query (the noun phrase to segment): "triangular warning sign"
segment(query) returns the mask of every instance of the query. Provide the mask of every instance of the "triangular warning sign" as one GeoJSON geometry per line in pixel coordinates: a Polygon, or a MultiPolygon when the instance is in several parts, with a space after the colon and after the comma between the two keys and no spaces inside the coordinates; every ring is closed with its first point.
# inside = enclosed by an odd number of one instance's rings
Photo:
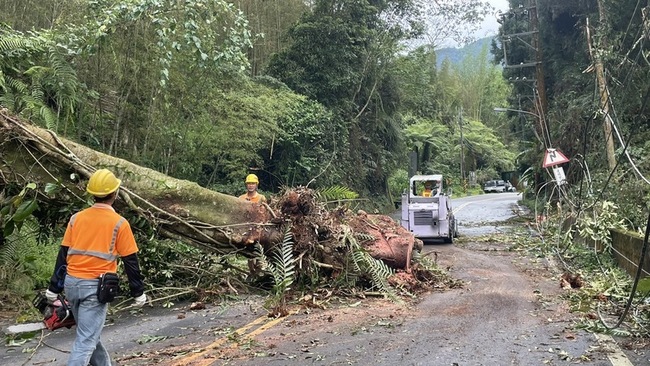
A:
{"type": "Polygon", "coordinates": [[[570,160],[557,149],[550,148],[546,150],[546,151],[542,167],[545,168],[556,165],[565,163],[570,160]]]}

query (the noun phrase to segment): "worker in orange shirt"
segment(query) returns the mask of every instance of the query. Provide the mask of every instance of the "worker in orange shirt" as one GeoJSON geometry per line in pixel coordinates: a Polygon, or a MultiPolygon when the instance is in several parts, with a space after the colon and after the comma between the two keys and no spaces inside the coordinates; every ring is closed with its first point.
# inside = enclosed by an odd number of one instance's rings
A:
{"type": "MultiPolygon", "coordinates": [[[[245,180],[246,190],[247,192],[239,197],[240,199],[249,201],[255,203],[266,203],[266,197],[263,195],[257,192],[259,183],[258,177],[254,174],[248,174],[245,180]]],[[[262,265],[258,258],[252,258],[248,260],[248,265],[251,277],[257,274],[262,270],[262,265]]]]}
{"type": "Polygon", "coordinates": [[[433,181],[426,181],[424,184],[424,190],[423,190],[421,195],[424,197],[433,197],[439,195],[439,185],[437,184],[433,181]]]}
{"type": "Polygon", "coordinates": [[[52,303],[64,289],[77,325],[76,336],[67,365],[72,366],[108,366],[112,364],[111,357],[100,340],[107,313],[108,302],[112,301],[119,288],[117,273],[117,258],[121,257],[129,283],[130,293],[135,299],[135,305],[141,307],[146,303],[147,297],[144,293],[144,284],[137,255],[138,249],[129,223],[120,215],[116,213],[112,206],[116,199],[121,182],[112,172],[106,169],[99,169],[91,176],[87,185],[87,192],[94,197],[94,205],[73,215],[69,221],[59,250],[53,275],[46,293],[47,299],[52,303]]]}
{"type": "Polygon", "coordinates": [[[265,196],[257,192],[259,184],[259,178],[254,174],[250,174],[245,178],[245,183],[247,192],[238,198],[249,201],[255,203],[267,203],[265,196]]]}

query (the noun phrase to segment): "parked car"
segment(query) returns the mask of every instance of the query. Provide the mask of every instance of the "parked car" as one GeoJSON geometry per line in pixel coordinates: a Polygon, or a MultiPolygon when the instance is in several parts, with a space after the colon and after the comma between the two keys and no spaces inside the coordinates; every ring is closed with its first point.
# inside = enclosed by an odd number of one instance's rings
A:
{"type": "Polygon", "coordinates": [[[512,191],[513,188],[510,182],[502,180],[488,180],[490,181],[486,181],[483,187],[483,191],[486,193],[499,193],[512,191]]]}

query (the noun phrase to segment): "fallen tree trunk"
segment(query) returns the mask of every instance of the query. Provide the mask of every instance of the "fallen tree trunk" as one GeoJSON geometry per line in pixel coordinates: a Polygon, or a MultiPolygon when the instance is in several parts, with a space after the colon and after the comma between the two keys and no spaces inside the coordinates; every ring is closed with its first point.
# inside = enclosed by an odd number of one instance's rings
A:
{"type": "MultiPolygon", "coordinates": [[[[2,158],[0,165],[0,182],[4,185],[15,183],[24,185],[33,181],[42,185],[49,183],[62,186],[70,199],[82,199],[86,181],[96,168],[109,168],[123,181],[118,204],[125,205],[147,220],[163,236],[184,241],[203,250],[225,253],[239,252],[252,257],[252,244],[260,243],[266,252],[283,239],[282,225],[290,223],[295,241],[295,250],[301,259],[310,258],[317,266],[335,271],[340,268],[347,251],[338,250],[342,221],[356,222],[355,231],[369,233],[362,227],[374,220],[366,214],[347,221],[341,213],[333,215],[317,207],[311,190],[292,191],[276,200],[277,210],[267,205],[258,205],[204,188],[193,182],[176,179],[118,158],[104,154],[22,121],[2,109],[0,113],[0,131],[2,158]]],[[[409,232],[400,231],[392,220],[375,220],[371,241],[367,245],[369,253],[394,268],[408,269],[415,240],[409,232]],[[376,227],[381,223],[382,229],[376,227]]]]}
{"type": "Polygon", "coordinates": [[[0,111],[0,137],[4,142],[2,146],[3,158],[1,169],[6,181],[24,184],[31,182],[58,184],[63,185],[71,196],[83,197],[86,181],[96,168],[107,168],[113,171],[123,182],[120,194],[124,201],[116,204],[126,204],[148,219],[162,235],[184,241],[201,248],[218,252],[228,252],[245,249],[250,243],[259,242],[266,246],[281,239],[276,224],[268,224],[273,217],[273,213],[267,207],[240,200],[235,197],[206,189],[193,182],[175,179],[158,172],[97,151],[69,140],[58,137],[50,131],[39,128],[11,116],[6,111],[0,111]]]}

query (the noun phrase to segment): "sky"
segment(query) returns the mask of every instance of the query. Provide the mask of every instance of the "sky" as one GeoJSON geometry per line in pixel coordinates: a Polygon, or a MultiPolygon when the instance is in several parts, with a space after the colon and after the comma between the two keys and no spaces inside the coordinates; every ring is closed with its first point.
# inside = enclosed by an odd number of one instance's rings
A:
{"type": "Polygon", "coordinates": [[[508,0],[488,0],[488,4],[489,3],[496,9],[493,14],[490,14],[485,17],[486,18],[482,24],[480,29],[474,35],[476,39],[483,38],[488,36],[492,36],[497,34],[499,26],[496,20],[496,13],[502,12],[506,12],[508,9],[508,0]]]}
{"type": "MultiPolygon", "coordinates": [[[[483,0],[490,4],[495,9],[490,13],[485,15],[485,19],[481,24],[478,30],[472,34],[474,40],[497,35],[500,24],[497,21],[497,14],[507,12],[509,9],[509,4],[508,0],[483,0]]],[[[437,46],[440,48],[444,48],[448,47],[453,48],[460,48],[465,45],[459,44],[454,39],[441,40],[443,42],[437,46]]]]}

